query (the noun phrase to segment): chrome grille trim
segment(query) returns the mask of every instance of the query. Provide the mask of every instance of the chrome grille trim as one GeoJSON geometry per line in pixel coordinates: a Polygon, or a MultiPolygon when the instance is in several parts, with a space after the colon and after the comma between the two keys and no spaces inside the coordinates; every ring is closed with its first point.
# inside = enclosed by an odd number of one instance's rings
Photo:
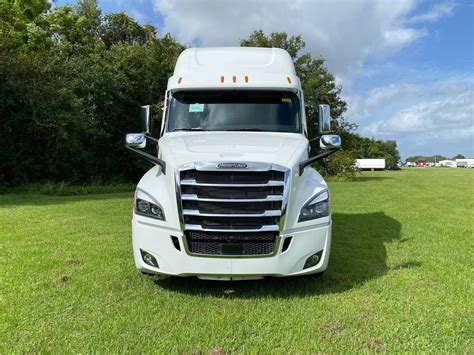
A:
{"type": "Polygon", "coordinates": [[[273,170],[278,170],[278,169],[273,168],[277,165],[271,163],[251,162],[244,162],[248,166],[244,169],[237,168],[235,169],[221,169],[217,168],[218,164],[223,162],[197,162],[192,164],[194,169],[200,171],[257,171],[257,172],[273,170]]]}
{"type": "MultiPolygon", "coordinates": [[[[182,165],[175,170],[175,185],[179,216],[185,250],[188,255],[207,257],[222,257],[218,255],[195,254],[190,251],[186,235],[191,232],[220,233],[227,235],[234,233],[256,233],[260,232],[275,233],[275,243],[272,254],[238,255],[233,257],[262,257],[275,255],[279,250],[281,238],[279,234],[284,227],[289,191],[289,182],[291,170],[279,165],[268,163],[245,162],[247,169],[220,169],[216,167],[220,162],[198,162],[182,165]],[[240,191],[251,191],[245,188],[262,189],[258,192],[254,190],[251,194],[259,198],[250,198],[249,192],[241,194],[240,191]],[[225,174],[220,184],[218,172],[225,174]],[[226,195],[226,188],[232,190],[226,195]],[[202,189],[194,194],[195,189],[202,189]],[[248,225],[245,218],[249,218],[248,225]],[[258,196],[260,191],[262,195],[258,196]]],[[[201,242],[193,240],[193,244],[201,242]]]]}
{"type": "Polygon", "coordinates": [[[188,230],[197,231],[220,232],[275,232],[279,230],[279,226],[275,224],[276,225],[263,225],[262,227],[253,229],[231,229],[225,228],[227,229],[217,228],[205,228],[200,225],[194,224],[185,224],[185,229],[188,230]]]}
{"type": "Polygon", "coordinates": [[[284,181],[276,181],[272,180],[267,183],[261,184],[255,183],[257,184],[249,184],[241,183],[237,184],[225,183],[221,184],[219,183],[213,184],[215,183],[200,183],[193,179],[183,179],[185,180],[181,180],[181,185],[193,186],[197,186],[220,187],[267,187],[280,186],[284,186],[284,181]]]}
{"type": "Polygon", "coordinates": [[[198,210],[183,209],[183,214],[186,215],[194,216],[213,217],[272,217],[281,216],[281,211],[279,210],[268,210],[263,213],[247,214],[220,214],[206,213],[202,213],[198,210]]]}
{"type": "Polygon", "coordinates": [[[181,197],[182,200],[202,201],[207,202],[264,202],[279,201],[283,201],[283,196],[274,195],[270,195],[263,199],[226,199],[204,198],[200,198],[196,195],[194,194],[183,194],[181,197]]]}

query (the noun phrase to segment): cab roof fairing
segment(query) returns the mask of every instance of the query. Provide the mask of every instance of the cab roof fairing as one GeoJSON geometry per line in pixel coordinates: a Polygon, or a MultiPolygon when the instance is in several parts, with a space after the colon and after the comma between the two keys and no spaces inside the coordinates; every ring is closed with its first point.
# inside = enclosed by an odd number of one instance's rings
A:
{"type": "Polygon", "coordinates": [[[279,89],[295,91],[301,90],[301,84],[299,79],[296,75],[292,59],[286,51],[276,48],[221,47],[215,48],[191,48],[182,52],[177,61],[173,76],[169,78],[167,89],[173,91],[184,89],[279,89]]]}

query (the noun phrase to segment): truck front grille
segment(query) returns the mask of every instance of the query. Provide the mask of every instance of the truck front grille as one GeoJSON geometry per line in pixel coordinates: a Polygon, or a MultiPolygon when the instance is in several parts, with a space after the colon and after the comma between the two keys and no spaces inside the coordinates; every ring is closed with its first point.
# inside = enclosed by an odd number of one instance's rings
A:
{"type": "Polygon", "coordinates": [[[243,183],[241,184],[257,183],[262,184],[272,180],[283,181],[284,175],[282,172],[273,170],[265,171],[228,171],[226,172],[222,170],[207,171],[193,170],[182,171],[181,177],[184,179],[194,179],[201,183],[220,184],[224,184],[228,183],[235,184],[243,183]]]}
{"type": "Polygon", "coordinates": [[[271,232],[244,233],[212,232],[200,232],[190,231],[186,233],[187,235],[187,240],[189,251],[194,254],[209,255],[249,255],[269,255],[273,253],[277,233],[271,232]]]}
{"type": "Polygon", "coordinates": [[[178,198],[182,213],[181,218],[183,223],[189,251],[194,254],[211,255],[264,255],[273,253],[276,239],[278,235],[280,220],[284,211],[286,175],[288,171],[282,168],[274,169],[272,165],[264,165],[269,168],[254,170],[216,170],[216,165],[208,164],[209,169],[197,168],[180,171],[177,176],[178,182],[178,198]],[[197,239],[197,233],[204,233],[205,239],[197,239]],[[246,241],[247,237],[254,238],[246,241]]]}

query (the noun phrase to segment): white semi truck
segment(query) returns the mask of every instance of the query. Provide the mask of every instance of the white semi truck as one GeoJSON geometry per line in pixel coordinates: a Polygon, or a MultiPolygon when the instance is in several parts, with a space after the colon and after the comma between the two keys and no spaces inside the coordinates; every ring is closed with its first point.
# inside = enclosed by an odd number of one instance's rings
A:
{"type": "Polygon", "coordinates": [[[142,118],[145,128],[143,133],[126,134],[126,148],[155,165],[139,181],[135,195],[132,224],[133,251],[136,267],[144,273],[189,276],[219,280],[258,279],[267,276],[293,276],[324,272],[328,265],[331,243],[331,229],[330,196],[327,184],[311,164],[337,151],[342,143],[339,136],[330,134],[329,105],[319,105],[318,129],[320,134],[311,140],[308,134],[302,87],[289,54],[281,48],[239,48],[209,48],[185,49],[178,58],[173,76],[168,79],[160,137],[150,137],[151,122],[149,106],[142,106],[142,118]],[[157,144],[157,155],[144,152],[147,141],[157,144]]]}

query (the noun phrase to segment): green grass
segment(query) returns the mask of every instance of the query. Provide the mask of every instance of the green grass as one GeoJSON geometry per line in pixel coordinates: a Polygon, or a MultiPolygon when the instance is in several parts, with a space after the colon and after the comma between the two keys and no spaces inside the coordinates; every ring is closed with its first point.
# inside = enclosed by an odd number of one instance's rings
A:
{"type": "Polygon", "coordinates": [[[19,194],[36,194],[58,196],[87,195],[85,194],[99,194],[123,192],[133,191],[135,187],[132,183],[126,182],[114,182],[110,183],[98,182],[90,183],[83,185],[76,185],[65,182],[48,182],[46,183],[33,183],[19,186],[7,189],[6,188],[0,189],[0,194],[2,193],[9,192],[19,194]]]}
{"type": "Polygon", "coordinates": [[[217,348],[229,352],[287,352],[298,353],[348,351],[445,351],[473,353],[473,253],[474,169],[413,169],[403,171],[364,173],[354,182],[330,182],[334,222],[332,255],[329,268],[322,278],[309,277],[240,282],[206,282],[191,278],[146,277],[134,269],[130,242],[131,192],[85,196],[0,195],[1,271],[0,352],[120,351],[173,352],[209,351],[217,348]]]}

